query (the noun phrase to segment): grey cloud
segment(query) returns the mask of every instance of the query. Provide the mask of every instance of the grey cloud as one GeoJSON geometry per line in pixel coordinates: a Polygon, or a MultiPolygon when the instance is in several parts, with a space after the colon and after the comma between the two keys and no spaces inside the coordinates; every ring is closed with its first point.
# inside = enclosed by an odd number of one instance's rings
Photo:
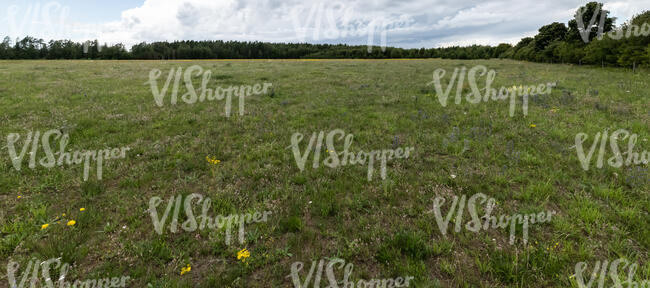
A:
{"type": "Polygon", "coordinates": [[[185,2],[179,9],[177,13],[176,17],[183,26],[191,27],[197,25],[199,21],[197,16],[199,15],[200,11],[191,4],[192,3],[185,2]]]}

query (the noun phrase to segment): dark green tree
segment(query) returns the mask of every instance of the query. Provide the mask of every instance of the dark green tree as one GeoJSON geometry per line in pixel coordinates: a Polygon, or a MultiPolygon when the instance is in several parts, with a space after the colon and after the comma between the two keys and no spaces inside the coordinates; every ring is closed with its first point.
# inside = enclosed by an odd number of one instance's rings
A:
{"type": "Polygon", "coordinates": [[[610,11],[602,9],[604,3],[590,2],[584,6],[580,7],[576,12],[573,19],[568,22],[568,29],[566,37],[567,41],[575,43],[582,43],[584,46],[591,41],[601,33],[605,33],[610,31],[613,29],[616,18],[612,17],[609,17],[610,11]]]}
{"type": "Polygon", "coordinates": [[[564,40],[565,35],[566,36],[568,29],[565,24],[556,22],[544,26],[539,29],[539,33],[534,37],[536,50],[541,51],[545,49],[551,42],[564,40]]]}

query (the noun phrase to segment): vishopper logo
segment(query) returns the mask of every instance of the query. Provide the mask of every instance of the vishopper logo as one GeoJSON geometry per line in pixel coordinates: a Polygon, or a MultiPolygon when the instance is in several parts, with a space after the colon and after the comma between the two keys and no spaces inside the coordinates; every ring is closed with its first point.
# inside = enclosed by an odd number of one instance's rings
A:
{"type": "Polygon", "coordinates": [[[476,233],[490,228],[495,229],[506,229],[510,225],[510,233],[509,244],[514,245],[517,225],[522,225],[523,243],[526,246],[528,239],[528,229],[530,224],[534,224],[547,223],[551,221],[552,217],[557,212],[553,211],[534,213],[527,215],[519,214],[515,214],[511,216],[506,215],[502,215],[498,218],[491,214],[498,202],[493,198],[489,198],[486,194],[478,193],[471,196],[468,200],[466,195],[462,195],[460,200],[458,196],[454,195],[452,204],[447,213],[447,216],[443,218],[441,209],[447,200],[439,196],[434,199],[433,204],[433,209],[427,213],[433,213],[437,224],[443,236],[447,235],[449,228],[449,223],[456,212],[454,232],[459,233],[463,226],[463,218],[466,205],[471,220],[464,225],[465,229],[476,233]],[[485,203],[485,214],[480,217],[478,212],[477,205],[485,203]]]}
{"type": "Polygon", "coordinates": [[[323,149],[323,141],[326,140],[326,149],[327,157],[323,161],[323,165],[332,168],[336,168],[340,166],[345,166],[349,164],[354,165],[358,164],[363,165],[368,165],[367,180],[371,181],[373,177],[375,161],[380,161],[381,178],[385,181],[387,172],[386,171],[387,162],[394,158],[399,159],[404,159],[408,158],[415,148],[411,147],[392,149],[374,150],[370,152],[360,151],[356,153],[349,151],[353,141],[354,136],[351,134],[346,135],[344,131],[339,128],[328,133],[325,140],[325,132],[313,133],[305,150],[301,154],[299,146],[305,136],[298,132],[293,134],[291,138],[291,145],[286,148],[291,148],[298,167],[300,171],[304,171],[306,162],[313,149],[315,149],[313,156],[313,168],[316,169],[320,166],[321,153],[323,149]],[[334,142],[337,135],[339,141],[345,139],[343,151],[337,153],[334,142]]]}
{"type": "Polygon", "coordinates": [[[303,5],[298,5],[292,9],[291,15],[295,32],[297,37],[300,42],[305,42],[307,38],[308,33],[311,32],[311,40],[315,41],[367,36],[367,41],[368,53],[372,53],[375,41],[376,35],[380,44],[382,52],[385,52],[387,47],[387,32],[392,29],[406,25],[409,21],[409,16],[403,14],[397,18],[393,17],[386,17],[380,14],[372,15],[372,17],[358,15],[354,8],[342,2],[330,2],[322,1],[313,4],[310,8],[303,5]]]}
{"type": "Polygon", "coordinates": [[[341,2],[316,2],[311,6],[304,22],[301,23],[301,16],[305,16],[306,7],[302,5],[294,7],[291,14],[294,27],[298,38],[301,42],[305,42],[307,31],[312,30],[312,40],[345,38],[355,31],[350,31],[353,12],[352,8],[341,2]]]}
{"type": "Polygon", "coordinates": [[[183,72],[183,68],[172,68],[169,73],[164,83],[163,89],[159,89],[158,80],[162,73],[160,69],[152,69],[149,74],[149,80],[143,84],[150,85],[156,104],[161,108],[164,104],[164,100],[168,93],[172,79],[174,79],[170,101],[171,105],[177,104],[181,78],[183,77],[185,87],[187,92],[181,96],[181,100],[188,104],[193,104],[197,102],[220,100],[226,99],[225,108],[226,117],[230,117],[231,112],[232,96],[239,96],[239,116],[244,115],[245,97],[266,94],[268,89],[272,87],[272,83],[267,83],[251,85],[231,86],[227,88],[223,88],[219,86],[214,89],[208,87],[212,74],[212,70],[204,70],[200,65],[193,65],[183,72]],[[197,89],[202,93],[198,94],[192,82],[193,77],[201,77],[201,86],[197,89]]]}
{"type": "Polygon", "coordinates": [[[609,278],[610,278],[613,285],[608,287],[614,287],[621,288],[625,287],[636,288],[650,288],[650,280],[644,280],[640,282],[634,280],[634,277],[638,268],[638,264],[629,262],[625,259],[620,258],[611,262],[611,263],[607,260],[596,262],[591,273],[587,271],[589,266],[588,262],[580,262],[575,265],[575,274],[570,277],[577,284],[579,288],[605,288],[609,278]],[[620,277],[620,273],[624,273],[627,267],[627,272],[625,280],[624,282],[620,277]]]}
{"type": "MultiPolygon", "coordinates": [[[[64,6],[58,2],[53,1],[43,4],[36,2],[32,2],[24,6],[12,5],[7,8],[7,17],[10,35],[14,37],[23,37],[28,35],[36,37],[59,38],[67,38],[68,26],[66,22],[69,18],[70,10],[69,6],[64,6]]],[[[22,3],[28,3],[27,1],[22,3]]]]}
{"type": "Polygon", "coordinates": [[[91,157],[97,164],[97,179],[101,181],[103,173],[103,161],[111,159],[124,159],[126,156],[126,152],[131,149],[128,147],[98,150],[90,150],[67,152],[66,148],[69,142],[70,136],[66,133],[62,133],[61,130],[55,129],[44,132],[41,136],[41,131],[32,132],[28,132],[19,154],[16,153],[16,143],[21,139],[20,134],[16,133],[12,133],[7,136],[7,146],[10,158],[14,167],[17,171],[21,171],[23,160],[31,143],[31,148],[28,167],[31,169],[35,169],[37,165],[37,156],[39,142],[42,142],[43,150],[45,156],[38,161],[38,164],[46,168],[51,168],[55,166],[72,165],[77,165],[84,164],[84,169],[83,180],[87,181],[89,177],[89,172],[91,157]],[[59,152],[53,152],[51,146],[51,137],[55,140],[59,140],[59,152]],[[54,158],[58,153],[58,159],[54,158]]]}
{"type": "MultiPolygon", "coordinates": [[[[25,1],[23,6],[13,5],[9,6],[7,10],[7,18],[10,36],[17,38],[30,36],[35,38],[56,39],[83,38],[95,38],[105,25],[98,23],[80,23],[70,21],[70,6],[65,6],[58,2],[53,1],[42,4],[39,2],[29,2],[25,1]]],[[[84,55],[95,52],[99,53],[103,50],[104,46],[95,41],[85,41],[82,46],[84,55]]]]}
{"type": "Polygon", "coordinates": [[[85,41],[83,44],[83,50],[84,54],[88,54],[90,50],[91,53],[93,49],[98,52],[98,53],[102,51],[103,47],[103,45],[100,45],[98,41],[85,41]]]}
{"type": "Polygon", "coordinates": [[[70,265],[62,262],[60,258],[46,260],[42,262],[36,259],[30,260],[26,266],[24,271],[20,275],[20,264],[11,260],[7,263],[7,276],[10,288],[42,287],[53,288],[61,288],[94,287],[98,288],[102,287],[106,288],[111,287],[126,287],[126,283],[130,278],[129,276],[86,280],[85,281],[77,280],[71,283],[65,280],[70,270],[70,265]],[[58,279],[53,280],[50,275],[59,275],[58,279]]]}
{"type": "Polygon", "coordinates": [[[170,197],[163,214],[160,217],[157,209],[163,202],[162,198],[158,197],[151,198],[149,202],[149,211],[157,234],[162,235],[170,213],[173,208],[173,214],[169,226],[170,232],[174,233],[178,232],[179,217],[180,209],[184,207],[184,212],[187,219],[181,225],[181,229],[187,232],[193,232],[197,230],[209,229],[220,230],[225,228],[225,244],[230,246],[231,232],[236,224],[239,228],[239,240],[240,244],[245,244],[245,224],[267,222],[267,217],[273,213],[269,211],[242,214],[240,215],[220,215],[213,217],[207,216],[210,210],[211,202],[210,198],[205,198],[200,194],[194,193],[187,196],[183,203],[183,196],[170,197]],[[200,216],[194,216],[193,202],[195,199],[197,205],[202,203],[200,216]]]}
{"type": "Polygon", "coordinates": [[[587,26],[585,25],[584,16],[587,11],[587,7],[582,7],[576,12],[575,17],[580,35],[585,43],[589,43],[591,39],[590,38],[591,33],[597,28],[597,38],[601,41],[605,34],[612,39],[617,40],[625,38],[644,36],[650,36],[650,24],[644,22],[641,27],[631,23],[623,28],[618,28],[608,32],[604,33],[606,17],[609,12],[607,10],[603,10],[601,4],[598,3],[589,21],[587,26]],[[598,14],[601,17],[598,19],[598,14]],[[595,23],[599,20],[598,24],[595,23]]]}
{"type": "Polygon", "coordinates": [[[286,277],[291,279],[294,288],[308,288],[306,287],[320,288],[323,272],[327,273],[326,274],[327,279],[329,286],[322,286],[326,288],[333,287],[338,287],[339,283],[345,288],[366,287],[409,287],[411,282],[414,278],[413,276],[399,277],[395,278],[373,279],[368,280],[360,279],[356,281],[350,280],[354,267],[353,263],[347,263],[342,259],[335,258],[327,260],[327,266],[325,266],[325,260],[313,261],[308,273],[303,282],[299,274],[305,266],[303,262],[294,262],[291,267],[291,273],[286,277]],[[339,269],[343,269],[343,280],[338,282],[335,271],[336,265],[339,269]]]}
{"type": "Polygon", "coordinates": [[[496,77],[496,70],[488,70],[486,66],[481,65],[477,65],[468,70],[467,67],[455,68],[448,85],[446,89],[443,88],[441,83],[446,74],[446,70],[439,68],[433,72],[433,80],[426,85],[433,85],[440,104],[444,107],[448,106],[449,97],[454,85],[456,85],[455,105],[460,105],[463,98],[462,94],[464,87],[465,76],[467,76],[471,92],[465,96],[466,101],[472,104],[477,104],[481,102],[509,100],[510,105],[509,116],[514,117],[518,97],[522,97],[522,110],[524,116],[528,115],[528,99],[529,95],[550,95],[555,84],[550,83],[528,86],[515,86],[511,88],[501,87],[497,92],[496,88],[491,88],[496,77]],[[477,81],[477,77],[482,77],[485,76],[485,88],[479,88],[477,81]],[[485,94],[480,94],[482,90],[485,94]]]}
{"type": "MultiPolygon", "coordinates": [[[[609,147],[614,155],[607,160],[608,165],[615,168],[621,168],[624,164],[625,166],[638,165],[647,165],[650,161],[650,151],[635,152],[635,147],[640,135],[631,133],[623,128],[615,131],[611,134],[606,130],[601,134],[600,132],[596,133],[594,140],[586,154],[583,144],[590,137],[585,133],[578,133],[575,138],[575,145],[571,148],[575,148],[581,165],[584,170],[588,171],[597,146],[599,149],[596,165],[597,168],[603,168],[607,144],[609,141],[609,147]],[[622,153],[619,145],[619,141],[624,141],[628,139],[627,151],[622,153]],[[628,157],[623,158],[624,155],[628,157]]],[[[647,143],[647,138],[642,141],[647,143]]]]}

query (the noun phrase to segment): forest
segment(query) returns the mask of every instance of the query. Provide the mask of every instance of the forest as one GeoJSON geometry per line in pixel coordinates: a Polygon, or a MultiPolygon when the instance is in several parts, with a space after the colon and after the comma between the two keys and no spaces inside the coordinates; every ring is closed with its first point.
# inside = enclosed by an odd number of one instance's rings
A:
{"type": "Polygon", "coordinates": [[[615,27],[616,18],[610,17],[610,12],[600,8],[604,4],[596,2],[590,2],[576,11],[575,17],[566,24],[555,22],[541,27],[535,37],[526,37],[515,45],[503,43],[496,46],[478,45],[457,47],[406,49],[391,47],[379,47],[355,46],[340,44],[277,43],[224,41],[185,41],[142,43],[134,45],[129,51],[123,44],[108,45],[100,44],[97,40],[79,43],[68,40],[52,40],[48,42],[28,36],[14,41],[6,36],[0,45],[0,59],[76,59],[139,60],[192,59],[366,59],[411,58],[476,59],[502,58],[547,63],[564,63],[630,67],[650,65],[650,11],[646,11],[634,17],[627,22],[615,27]],[[590,31],[582,29],[577,17],[581,17],[590,31]],[[600,19],[599,25],[588,25],[591,19],[600,19]]]}

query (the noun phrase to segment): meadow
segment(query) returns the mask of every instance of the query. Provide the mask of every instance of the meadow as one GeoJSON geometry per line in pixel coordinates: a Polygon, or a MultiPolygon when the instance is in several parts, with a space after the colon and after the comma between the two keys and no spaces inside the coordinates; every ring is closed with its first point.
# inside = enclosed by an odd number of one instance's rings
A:
{"type": "MultiPolygon", "coordinates": [[[[413,276],[411,287],[578,287],[573,276],[576,263],[622,258],[639,264],[636,279],[650,279],[650,173],[648,165],[597,168],[594,161],[585,172],[574,147],[577,133],[586,133],[585,149],[589,149],[596,133],[624,129],[639,135],[635,151],[650,150],[650,71],[499,60],[416,60],[76,61],[0,61],[0,287],[8,287],[5,268],[11,260],[20,264],[21,273],[30,259],[59,259],[72,266],[65,279],[94,279],[129,276],[127,287],[291,287],[291,263],[305,262],[300,276],[305,277],[313,260],[341,259],[354,264],[353,280],[413,276]],[[550,95],[531,96],[527,116],[519,108],[511,118],[507,101],[441,105],[431,82],[434,69],[446,69],[448,80],[454,68],[483,65],[496,71],[495,87],[556,83],[550,95]],[[231,116],[225,117],[223,100],[157,105],[148,82],[151,69],[163,71],[157,86],[162,87],[170,69],[194,65],[212,71],[211,87],[273,83],[269,92],[246,98],[242,116],[235,97],[231,116]],[[290,147],[293,133],[302,133],[301,152],[313,133],[339,129],[354,136],[351,152],[414,147],[410,157],[388,161],[386,180],[378,173],[368,182],[368,165],[312,168],[311,157],[301,172],[290,147]],[[150,199],[160,197],[159,217],[170,198],[194,193],[211,198],[210,217],[270,211],[269,219],[247,225],[243,245],[235,234],[226,245],[224,227],[172,233],[167,227],[157,234],[150,213],[150,199]],[[451,219],[449,233],[442,233],[432,210],[435,197],[445,197],[444,217],[454,195],[470,197],[480,192],[496,200],[495,214],[513,215],[557,211],[550,221],[529,226],[527,243],[522,242],[522,226],[517,224],[515,244],[509,244],[510,228],[453,232],[457,219],[451,219]],[[91,163],[88,180],[84,182],[84,165],[28,166],[29,152],[18,172],[10,159],[7,137],[13,132],[22,135],[15,145],[19,153],[28,132],[55,130],[69,134],[68,151],[129,147],[123,158],[104,161],[101,181],[91,163]],[[237,259],[238,252],[246,247],[251,255],[244,261],[237,259]]],[[[200,214],[200,205],[194,205],[194,215],[200,214]]],[[[200,78],[192,78],[196,88],[200,86],[200,78]]],[[[464,94],[472,91],[465,81],[464,94]]],[[[181,211],[179,223],[188,219],[181,211]]],[[[36,160],[46,156],[39,150],[36,160]]]]}

